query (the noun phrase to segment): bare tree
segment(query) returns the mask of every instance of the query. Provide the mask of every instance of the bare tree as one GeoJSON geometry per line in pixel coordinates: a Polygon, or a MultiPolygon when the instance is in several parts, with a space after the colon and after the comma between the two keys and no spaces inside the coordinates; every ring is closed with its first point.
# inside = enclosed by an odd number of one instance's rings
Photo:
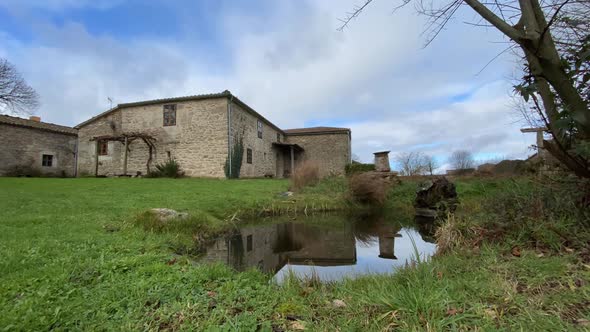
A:
{"type": "Polygon", "coordinates": [[[37,94],[33,88],[28,85],[14,66],[5,59],[0,58],[0,111],[13,114],[31,114],[39,105],[39,99],[37,94]]]}
{"type": "Polygon", "coordinates": [[[449,163],[451,164],[454,169],[460,170],[469,169],[474,167],[475,163],[472,153],[468,151],[464,150],[459,150],[453,152],[449,159],[449,163]]]}
{"type": "MultiPolygon", "coordinates": [[[[511,43],[506,50],[520,50],[525,65],[523,83],[515,86],[515,90],[526,100],[531,100],[554,140],[545,140],[543,146],[567,167],[579,176],[590,178],[590,117],[588,87],[590,76],[588,65],[590,58],[590,35],[587,24],[590,7],[589,0],[499,0],[482,2],[478,0],[400,0],[401,4],[397,8],[413,3],[419,13],[428,17],[427,30],[428,34],[427,45],[440,33],[460,8],[469,7],[477,13],[481,20],[469,24],[498,29],[511,43]],[[558,41],[554,39],[553,31],[554,27],[558,41]]],[[[342,30],[374,0],[365,0],[362,5],[356,7],[343,19],[342,30]]]]}
{"type": "Polygon", "coordinates": [[[431,176],[434,175],[434,171],[439,167],[439,165],[437,161],[433,156],[429,155],[425,155],[423,158],[425,169],[426,173],[427,171],[431,176]]]}
{"type": "Polygon", "coordinates": [[[400,167],[401,174],[407,176],[411,176],[424,174],[427,170],[426,159],[422,153],[418,152],[403,152],[396,155],[394,159],[399,165],[400,167]]]}
{"type": "Polygon", "coordinates": [[[361,157],[354,153],[352,153],[351,158],[352,162],[361,163],[361,157]]]}

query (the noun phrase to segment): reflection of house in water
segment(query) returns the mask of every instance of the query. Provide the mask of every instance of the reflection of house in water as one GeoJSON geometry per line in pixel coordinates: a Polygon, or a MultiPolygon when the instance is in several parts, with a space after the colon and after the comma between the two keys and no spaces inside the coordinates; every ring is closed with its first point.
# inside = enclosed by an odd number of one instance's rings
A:
{"type": "Polygon", "coordinates": [[[229,237],[217,240],[207,251],[204,260],[210,262],[221,261],[238,270],[244,270],[251,267],[257,267],[264,272],[271,273],[278,271],[288,263],[295,265],[332,266],[355,265],[357,260],[356,241],[374,241],[378,236],[381,258],[396,259],[394,252],[394,245],[395,237],[399,237],[398,228],[381,223],[359,227],[353,224],[339,224],[337,228],[326,225],[316,225],[297,223],[260,225],[242,228],[229,237]]]}

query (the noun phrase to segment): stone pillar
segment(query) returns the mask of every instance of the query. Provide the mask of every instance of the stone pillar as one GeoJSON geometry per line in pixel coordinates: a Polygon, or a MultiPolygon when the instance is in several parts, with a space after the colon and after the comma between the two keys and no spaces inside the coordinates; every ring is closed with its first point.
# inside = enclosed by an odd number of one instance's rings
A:
{"type": "Polygon", "coordinates": [[[547,152],[543,146],[543,133],[548,130],[546,127],[539,127],[535,128],[522,128],[520,131],[523,133],[536,133],[536,142],[538,155],[539,159],[544,161],[545,160],[547,156],[547,152]]]}
{"type": "Polygon", "coordinates": [[[397,258],[394,251],[395,237],[390,235],[380,235],[379,238],[379,250],[380,252],[378,257],[386,259],[397,259],[397,258]]]}
{"type": "Polygon", "coordinates": [[[374,154],[374,158],[375,170],[379,172],[390,172],[391,170],[390,168],[389,157],[388,155],[390,151],[384,151],[380,152],[375,152],[374,154]]]}

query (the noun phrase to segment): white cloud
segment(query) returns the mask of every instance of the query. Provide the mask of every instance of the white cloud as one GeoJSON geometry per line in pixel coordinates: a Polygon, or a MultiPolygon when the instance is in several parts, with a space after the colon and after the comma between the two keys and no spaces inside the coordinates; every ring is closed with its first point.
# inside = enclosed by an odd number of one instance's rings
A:
{"type": "MultiPolygon", "coordinates": [[[[34,38],[29,41],[19,40],[0,29],[0,55],[14,62],[41,96],[42,106],[39,112],[44,120],[72,126],[106,109],[108,96],[120,103],[147,99],[230,90],[278,125],[284,127],[297,127],[311,121],[322,121],[327,125],[349,125],[353,131],[353,151],[368,161],[375,150],[391,149],[395,152],[416,149],[442,157],[458,147],[466,147],[482,153],[490,152],[519,156],[533,140],[515,134],[506,97],[509,86],[496,82],[510,73],[512,64],[501,57],[479,76],[474,75],[504,46],[488,43],[500,39],[497,33],[453,23],[426,49],[421,49],[423,20],[408,8],[391,15],[391,2],[376,2],[343,32],[336,31],[338,21],[353,5],[354,1],[272,1],[262,17],[229,9],[216,14],[216,36],[221,40],[216,50],[191,37],[191,29],[200,29],[189,21],[184,24],[186,36],[166,40],[141,37],[121,39],[117,36],[90,34],[80,22],[68,22],[59,26],[43,21],[31,22],[34,38]],[[458,95],[465,96],[461,102],[451,102],[458,95]]],[[[117,5],[117,0],[97,2],[52,0],[20,4],[18,8],[42,8],[48,10],[60,10],[78,6],[94,6],[99,9],[117,5]]],[[[13,0],[3,5],[17,6],[13,0]]]]}
{"type": "Polygon", "coordinates": [[[353,151],[367,162],[372,158],[371,153],[384,148],[392,151],[390,158],[393,162],[395,154],[401,152],[418,151],[435,156],[444,161],[455,150],[468,150],[477,155],[493,154],[506,156],[510,158],[524,158],[529,152],[528,147],[535,139],[519,132],[520,125],[514,122],[511,116],[510,99],[507,93],[509,86],[505,81],[496,81],[479,88],[466,100],[449,104],[440,108],[409,112],[399,112],[387,117],[361,122],[349,123],[353,134],[353,151]],[[375,146],[372,142],[384,142],[379,146],[375,146]]]}

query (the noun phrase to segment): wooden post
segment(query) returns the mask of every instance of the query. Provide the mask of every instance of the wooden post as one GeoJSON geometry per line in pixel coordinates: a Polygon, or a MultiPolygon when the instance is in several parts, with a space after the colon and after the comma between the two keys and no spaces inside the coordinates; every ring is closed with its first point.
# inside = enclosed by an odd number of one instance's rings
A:
{"type": "Polygon", "coordinates": [[[291,173],[290,171],[291,176],[293,175],[295,170],[294,155],[294,148],[291,144],[290,149],[290,153],[291,169],[291,173]]]}
{"type": "Polygon", "coordinates": [[[95,144],[95,176],[98,176],[99,160],[99,141],[100,140],[96,139],[95,144]]]}
{"type": "Polygon", "coordinates": [[[543,161],[545,158],[545,150],[543,146],[544,134],[543,136],[544,132],[540,130],[538,131],[537,132],[536,143],[538,151],[539,156],[543,161]]]}
{"type": "Polygon", "coordinates": [[[544,160],[546,156],[546,151],[543,146],[543,133],[548,130],[546,127],[538,127],[536,128],[522,128],[520,131],[523,133],[529,133],[533,132],[536,133],[536,142],[538,155],[541,160],[544,160]]]}
{"type": "Polygon", "coordinates": [[[128,155],[128,137],[125,137],[124,142],[124,158],[123,171],[123,175],[126,176],[127,174],[128,155]]]}

